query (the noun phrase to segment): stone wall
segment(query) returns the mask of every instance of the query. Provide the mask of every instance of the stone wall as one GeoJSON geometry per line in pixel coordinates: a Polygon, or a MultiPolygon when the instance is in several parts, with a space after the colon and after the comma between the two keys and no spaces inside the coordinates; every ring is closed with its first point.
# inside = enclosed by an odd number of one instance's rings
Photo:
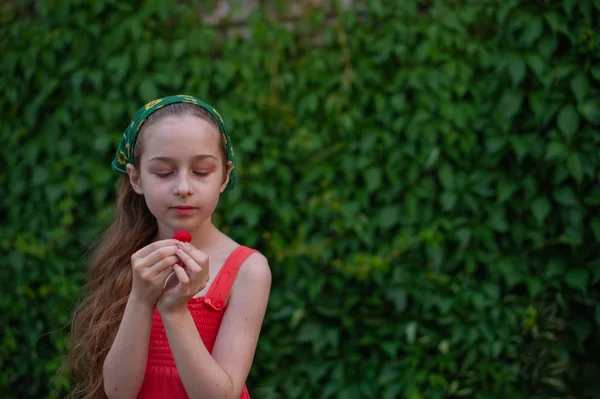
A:
{"type": "Polygon", "coordinates": [[[299,0],[286,2],[281,0],[214,0],[211,4],[207,3],[198,7],[200,20],[204,23],[215,26],[220,26],[229,33],[236,33],[245,35],[245,27],[248,17],[255,11],[260,8],[266,10],[269,15],[285,23],[286,26],[293,28],[294,22],[300,19],[309,12],[318,10],[330,16],[337,7],[337,10],[347,10],[359,7],[359,1],[355,0],[299,0]]]}

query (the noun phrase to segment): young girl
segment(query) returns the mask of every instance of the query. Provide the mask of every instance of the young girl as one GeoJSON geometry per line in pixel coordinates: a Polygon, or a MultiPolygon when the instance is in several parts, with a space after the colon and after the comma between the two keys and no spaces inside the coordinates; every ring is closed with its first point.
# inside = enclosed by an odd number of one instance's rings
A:
{"type": "Polygon", "coordinates": [[[114,171],[124,175],[119,189],[115,221],[97,245],[86,296],[76,309],[73,319],[70,363],[75,373],[74,397],[95,398],[250,398],[245,384],[253,359],[269,296],[271,276],[267,260],[258,252],[238,244],[215,227],[211,220],[221,193],[232,188],[236,182],[232,145],[221,116],[213,107],[190,96],[178,95],[155,100],[142,107],[126,130],[112,165],[114,171]],[[189,244],[171,238],[178,229],[190,232],[193,240],[189,244]],[[165,284],[172,273],[176,274],[175,284],[165,284]]]}

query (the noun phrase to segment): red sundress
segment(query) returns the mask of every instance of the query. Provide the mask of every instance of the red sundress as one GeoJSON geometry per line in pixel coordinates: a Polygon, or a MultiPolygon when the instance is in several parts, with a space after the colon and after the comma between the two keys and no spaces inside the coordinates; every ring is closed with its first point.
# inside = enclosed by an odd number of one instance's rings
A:
{"type": "MultiPolygon", "coordinates": [[[[192,298],[188,304],[188,308],[193,318],[202,340],[207,349],[211,354],[216,339],[223,315],[227,307],[226,301],[239,269],[242,264],[250,255],[257,251],[244,246],[239,246],[229,255],[205,296],[192,298]]],[[[158,312],[155,308],[153,315],[147,363],[144,379],[138,397],[140,399],[162,399],[166,398],[181,399],[188,398],[174,361],[163,325],[158,312]]],[[[244,386],[240,399],[250,399],[246,386],[244,386]]]]}

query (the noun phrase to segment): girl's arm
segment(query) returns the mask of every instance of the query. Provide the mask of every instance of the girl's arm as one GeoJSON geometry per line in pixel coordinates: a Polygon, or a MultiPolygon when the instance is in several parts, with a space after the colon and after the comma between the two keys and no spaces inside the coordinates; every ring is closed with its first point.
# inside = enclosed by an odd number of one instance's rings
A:
{"type": "Polygon", "coordinates": [[[148,353],[148,345],[151,328],[153,307],[142,301],[138,301],[131,295],[126,306],[122,320],[114,342],[106,358],[103,366],[104,384],[105,393],[109,399],[124,398],[136,398],[138,394],[143,381],[148,353]]]}
{"type": "Polygon", "coordinates": [[[154,305],[164,289],[164,284],[174,265],[179,259],[176,255],[178,240],[163,240],[151,244],[141,249],[131,257],[132,276],[132,289],[116,336],[103,365],[104,390],[108,398],[136,398],[143,382],[146,366],[154,305]]]}
{"type": "Polygon", "coordinates": [[[239,398],[251,367],[268,301],[271,283],[271,273],[266,258],[259,253],[255,253],[248,258],[240,269],[233,286],[231,298],[221,324],[211,356],[201,340],[191,315],[186,307],[161,314],[167,337],[183,384],[190,398],[215,399],[232,399],[239,398]]]}

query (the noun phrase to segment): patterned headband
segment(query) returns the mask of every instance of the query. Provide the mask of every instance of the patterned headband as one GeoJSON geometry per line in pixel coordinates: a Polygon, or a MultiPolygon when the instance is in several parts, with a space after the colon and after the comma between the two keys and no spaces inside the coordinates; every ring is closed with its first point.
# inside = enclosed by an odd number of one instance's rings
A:
{"type": "Polygon", "coordinates": [[[127,175],[126,166],[129,163],[133,163],[133,153],[137,138],[141,127],[148,117],[154,112],[170,104],[179,103],[187,103],[194,104],[204,109],[210,113],[219,127],[225,143],[227,156],[228,160],[232,162],[232,168],[227,186],[225,191],[232,189],[237,181],[236,171],[233,167],[234,153],[231,141],[222,118],[215,108],[193,97],[186,95],[175,95],[154,100],[143,106],[136,112],[132,121],[125,131],[112,163],[112,169],[121,174],[127,175]]]}

